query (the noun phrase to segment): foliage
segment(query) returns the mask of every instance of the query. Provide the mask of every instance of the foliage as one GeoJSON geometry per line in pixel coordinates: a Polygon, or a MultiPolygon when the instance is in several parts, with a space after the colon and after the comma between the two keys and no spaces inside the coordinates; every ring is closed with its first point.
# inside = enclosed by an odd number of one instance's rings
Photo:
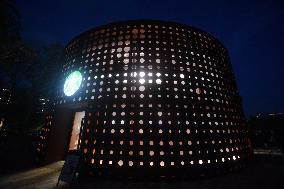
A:
{"type": "Polygon", "coordinates": [[[278,114],[280,115],[265,115],[252,117],[248,120],[249,128],[251,135],[251,137],[254,147],[259,148],[267,148],[265,147],[271,148],[276,147],[281,148],[284,153],[284,118],[282,114],[278,114]]]}
{"type": "Polygon", "coordinates": [[[51,98],[55,96],[56,86],[58,86],[58,80],[60,72],[64,59],[64,50],[63,46],[59,44],[43,45],[42,44],[38,45],[31,44],[21,38],[22,27],[20,21],[20,15],[14,5],[14,0],[0,0],[0,80],[1,88],[8,88],[11,93],[11,104],[7,107],[0,109],[0,115],[5,115],[9,129],[13,132],[26,132],[33,128],[38,128],[40,124],[40,115],[37,110],[40,105],[39,98],[51,98]]]}

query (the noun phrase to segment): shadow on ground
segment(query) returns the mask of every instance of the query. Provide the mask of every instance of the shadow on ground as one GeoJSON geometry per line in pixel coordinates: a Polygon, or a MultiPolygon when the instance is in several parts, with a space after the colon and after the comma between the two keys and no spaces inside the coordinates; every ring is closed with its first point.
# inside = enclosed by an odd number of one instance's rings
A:
{"type": "MultiPolygon", "coordinates": [[[[215,189],[223,189],[227,188],[234,189],[248,188],[253,189],[265,189],[284,188],[283,176],[284,174],[284,157],[263,157],[257,159],[249,164],[248,167],[238,172],[232,173],[228,175],[208,178],[201,178],[196,180],[192,180],[158,181],[142,181],[111,179],[89,178],[76,181],[72,186],[72,188],[84,189],[85,188],[103,188],[108,189],[117,188],[154,189],[181,188],[208,189],[206,188],[215,189]]],[[[0,178],[0,188],[24,188],[28,189],[35,188],[45,188],[47,189],[56,188],[57,179],[62,166],[64,162],[57,162],[47,166],[34,169],[10,175],[4,176],[0,178]]],[[[58,188],[66,188],[69,186],[61,182],[58,188]]]]}

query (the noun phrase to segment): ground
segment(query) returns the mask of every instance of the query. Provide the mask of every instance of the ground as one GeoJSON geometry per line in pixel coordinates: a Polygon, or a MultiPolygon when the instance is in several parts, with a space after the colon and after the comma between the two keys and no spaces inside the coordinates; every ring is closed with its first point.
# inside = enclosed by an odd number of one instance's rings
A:
{"type": "MultiPolygon", "coordinates": [[[[165,189],[170,188],[186,188],[203,189],[207,188],[214,189],[226,189],[224,188],[237,189],[247,188],[254,189],[265,189],[284,188],[283,176],[284,174],[284,157],[278,157],[268,157],[256,158],[256,160],[249,164],[248,167],[238,172],[232,173],[228,175],[209,178],[202,178],[195,180],[162,181],[136,181],[112,179],[104,179],[92,178],[80,180],[73,184],[72,188],[78,188],[82,189],[87,188],[104,188],[108,189],[115,188],[134,188],[138,189],[153,188],[157,189],[161,188],[165,189]]],[[[9,175],[3,176],[0,179],[0,188],[3,189],[10,188],[41,189],[39,188],[48,189],[57,188],[56,185],[59,174],[63,164],[63,162],[61,161],[42,167],[9,175]]],[[[61,182],[58,188],[66,188],[69,186],[61,182]]]]}

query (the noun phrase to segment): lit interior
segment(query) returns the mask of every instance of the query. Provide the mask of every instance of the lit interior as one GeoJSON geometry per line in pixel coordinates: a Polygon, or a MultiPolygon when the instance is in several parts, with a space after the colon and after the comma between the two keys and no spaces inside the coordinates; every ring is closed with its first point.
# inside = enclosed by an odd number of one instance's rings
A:
{"type": "Polygon", "coordinates": [[[78,145],[79,137],[81,126],[81,122],[85,115],[85,111],[81,111],[83,112],[76,112],[75,115],[73,123],[72,132],[70,141],[69,146],[69,150],[76,150],[78,149],[78,145]]]}

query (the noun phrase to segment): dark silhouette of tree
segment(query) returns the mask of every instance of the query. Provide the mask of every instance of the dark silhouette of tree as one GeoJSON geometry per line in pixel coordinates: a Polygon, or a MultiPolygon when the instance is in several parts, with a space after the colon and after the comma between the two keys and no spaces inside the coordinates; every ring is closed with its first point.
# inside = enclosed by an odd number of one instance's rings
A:
{"type": "Polygon", "coordinates": [[[24,79],[25,74],[24,73],[28,70],[32,63],[36,59],[37,55],[35,51],[31,48],[21,39],[21,35],[22,27],[20,21],[20,16],[17,10],[14,5],[14,1],[10,0],[0,0],[0,79],[4,80],[8,85],[8,86],[13,92],[17,88],[24,79]]]}
{"type": "Polygon", "coordinates": [[[44,46],[38,53],[39,56],[37,61],[31,68],[31,77],[30,79],[33,89],[38,92],[39,95],[46,98],[50,98],[54,97],[55,94],[59,85],[60,72],[64,61],[64,47],[60,44],[55,43],[47,46],[44,46]]]}
{"type": "Polygon", "coordinates": [[[61,68],[64,61],[64,50],[63,46],[59,44],[45,45],[41,45],[41,47],[35,47],[21,38],[21,30],[20,15],[14,5],[14,1],[10,0],[0,0],[0,87],[2,88],[8,88],[11,93],[11,104],[0,108],[0,116],[5,118],[5,137],[0,136],[0,173],[2,165],[7,165],[7,170],[12,169],[11,165],[18,166],[25,165],[24,159],[31,158],[32,151],[31,149],[33,138],[31,141],[31,131],[33,131],[41,126],[41,118],[38,112],[39,100],[40,97],[51,98],[55,95],[61,68]],[[20,161],[17,156],[18,154],[21,154],[20,161]]]}
{"type": "Polygon", "coordinates": [[[18,11],[15,7],[14,2],[13,0],[0,0],[0,37],[1,43],[6,41],[8,42],[14,40],[18,40],[20,37],[20,33],[22,29],[22,27],[20,21],[20,15],[18,11]]]}
{"type": "Polygon", "coordinates": [[[248,123],[252,141],[255,148],[273,148],[277,147],[281,149],[283,153],[284,151],[284,116],[281,114],[277,114],[273,115],[266,115],[250,117],[248,121],[248,123]]]}

